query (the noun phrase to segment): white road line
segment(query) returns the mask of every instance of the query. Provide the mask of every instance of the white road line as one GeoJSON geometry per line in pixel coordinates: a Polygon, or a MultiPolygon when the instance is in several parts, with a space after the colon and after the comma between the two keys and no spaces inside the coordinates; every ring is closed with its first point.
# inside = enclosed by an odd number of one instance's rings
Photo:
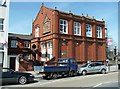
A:
{"type": "Polygon", "coordinates": [[[119,81],[113,81],[115,82],[111,81],[113,82],[108,82],[100,83],[92,87],[97,87],[103,84],[106,84],[118,82],[119,81]]]}
{"type": "Polygon", "coordinates": [[[92,87],[97,87],[103,84],[104,83],[100,83],[94,86],[92,87]]]}

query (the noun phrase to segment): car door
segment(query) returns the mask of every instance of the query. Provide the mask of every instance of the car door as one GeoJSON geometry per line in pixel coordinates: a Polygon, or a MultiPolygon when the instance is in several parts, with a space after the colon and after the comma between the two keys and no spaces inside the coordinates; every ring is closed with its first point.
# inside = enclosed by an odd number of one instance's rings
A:
{"type": "Polygon", "coordinates": [[[16,76],[14,72],[12,70],[8,69],[3,69],[2,72],[3,70],[2,77],[2,81],[3,83],[7,83],[7,84],[16,82],[16,76]]]}
{"type": "Polygon", "coordinates": [[[93,73],[94,71],[94,64],[92,63],[90,64],[88,64],[87,69],[88,74],[89,73],[93,73]]]}
{"type": "Polygon", "coordinates": [[[94,72],[100,72],[101,66],[101,64],[99,63],[95,63],[94,66],[94,72]]]}
{"type": "Polygon", "coordinates": [[[5,83],[9,83],[9,74],[7,69],[2,69],[2,82],[5,83]]]}
{"type": "Polygon", "coordinates": [[[70,65],[71,69],[75,71],[76,72],[77,72],[78,66],[76,60],[71,58],[70,61],[70,65]]]}

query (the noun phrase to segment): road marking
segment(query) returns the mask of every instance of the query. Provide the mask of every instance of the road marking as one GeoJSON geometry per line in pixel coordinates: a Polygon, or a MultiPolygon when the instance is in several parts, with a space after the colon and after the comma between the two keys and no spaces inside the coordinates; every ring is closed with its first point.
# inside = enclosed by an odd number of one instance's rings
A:
{"type": "Polygon", "coordinates": [[[103,84],[104,83],[100,83],[94,86],[92,87],[97,87],[103,84]]]}
{"type": "MultiPolygon", "coordinates": [[[[74,77],[70,77],[62,78],[54,80],[47,80],[41,79],[43,80],[39,79],[38,78],[39,81],[35,83],[30,84],[32,83],[28,84],[22,85],[24,87],[29,86],[34,87],[38,87],[36,86],[39,82],[40,84],[38,85],[44,85],[45,87],[45,83],[47,85],[48,84],[58,82],[63,82],[61,81],[65,82],[71,80],[76,80],[77,79],[78,80],[88,78],[92,78],[101,76],[105,76],[114,74],[118,74],[118,72],[110,72],[112,73],[102,74],[98,74],[90,75],[80,76],[82,75],[74,77]]],[[[10,85],[10,87],[14,87],[13,86],[17,87],[21,87],[21,85],[10,85]]],[[[101,86],[100,85],[100,84],[97,85],[93,87],[101,86]]],[[[101,82],[101,84],[102,84],[102,83],[101,82]]],[[[5,87],[6,87],[6,86],[5,85],[5,87]]]]}
{"type": "Polygon", "coordinates": [[[100,83],[92,87],[97,87],[103,84],[106,84],[118,82],[119,81],[113,81],[115,82],[111,81],[113,82],[108,82],[100,83]]]}
{"type": "MultiPolygon", "coordinates": [[[[43,85],[57,82],[63,81],[63,82],[71,80],[80,79],[89,78],[87,77],[91,78],[97,76],[95,77],[100,76],[105,76],[109,74],[116,74],[118,72],[112,72],[114,73],[101,74],[89,75],[82,76],[70,77],[63,78],[54,80],[50,80],[46,82],[40,84],[38,85],[43,85]]],[[[97,85],[94,87],[99,86],[101,86],[99,85],[103,83],[101,83],[97,85]]],[[[40,82],[41,82],[41,81],[40,80],[40,82]]],[[[32,84],[32,86],[33,86],[33,85],[32,84]]]]}
{"type": "MultiPolygon", "coordinates": [[[[48,82],[42,83],[38,85],[42,85],[49,84],[51,83],[63,81],[65,82],[66,81],[78,79],[82,79],[86,78],[90,77],[88,78],[100,76],[105,76],[109,74],[115,74],[116,72],[112,73],[104,74],[90,75],[82,76],[70,77],[59,79],[55,80],[51,80],[48,82]]],[[[95,86],[101,86],[99,85],[103,83],[101,83],[95,86]]]]}

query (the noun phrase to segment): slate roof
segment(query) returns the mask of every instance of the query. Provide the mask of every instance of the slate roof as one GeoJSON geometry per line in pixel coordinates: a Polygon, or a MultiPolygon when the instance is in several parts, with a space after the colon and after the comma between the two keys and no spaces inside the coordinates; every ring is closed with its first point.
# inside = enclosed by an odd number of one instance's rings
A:
{"type": "Polygon", "coordinates": [[[27,40],[31,40],[32,38],[32,36],[27,34],[20,34],[12,33],[8,33],[8,37],[12,37],[22,39],[27,40]]]}

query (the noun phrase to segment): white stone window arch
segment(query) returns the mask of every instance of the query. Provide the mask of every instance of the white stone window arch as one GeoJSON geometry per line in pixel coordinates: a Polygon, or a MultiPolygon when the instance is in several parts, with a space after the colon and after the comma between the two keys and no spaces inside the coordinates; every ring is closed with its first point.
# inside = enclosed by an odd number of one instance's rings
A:
{"type": "Polygon", "coordinates": [[[35,29],[35,37],[39,37],[39,31],[40,27],[37,26],[35,29]]]}

